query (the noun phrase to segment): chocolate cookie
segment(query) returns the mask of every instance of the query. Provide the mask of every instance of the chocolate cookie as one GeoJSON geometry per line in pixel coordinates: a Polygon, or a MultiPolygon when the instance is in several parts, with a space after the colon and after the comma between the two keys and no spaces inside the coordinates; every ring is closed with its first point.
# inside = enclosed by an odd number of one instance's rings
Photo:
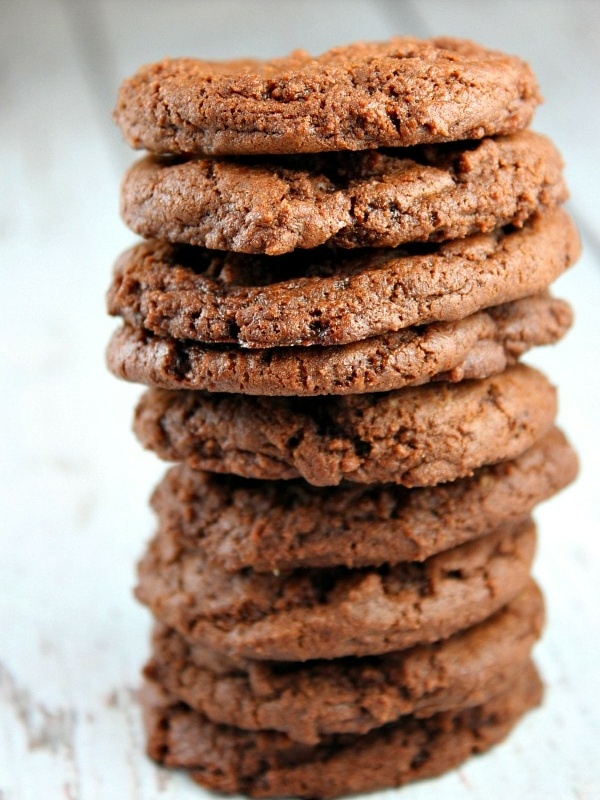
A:
{"type": "Polygon", "coordinates": [[[434,321],[455,321],[487,307],[519,299],[545,290],[577,257],[580,245],[573,222],[561,208],[533,218],[520,230],[501,230],[442,244],[413,245],[403,250],[332,251],[326,248],[273,257],[232,254],[152,241],[138,245],[118,259],[108,297],[109,312],[122,317],[130,324],[162,336],[213,342],[231,342],[258,348],[312,344],[331,345],[347,343],[434,321]]]}
{"type": "Polygon", "coordinates": [[[330,735],[316,746],[298,744],[282,733],[271,731],[251,732],[210,722],[204,716],[168,695],[154,684],[147,684],[143,695],[149,756],[165,765],[190,770],[190,777],[203,786],[220,792],[241,793],[255,797],[285,797],[326,798],[402,785],[410,781],[438,775],[456,766],[473,754],[483,752],[504,738],[524,713],[541,702],[542,685],[533,664],[529,664],[518,674],[511,688],[479,706],[461,711],[446,711],[424,720],[409,716],[361,735],[344,734],[330,735]]]}
{"type": "Polygon", "coordinates": [[[409,487],[435,484],[469,475],[475,468],[519,456],[550,428],[556,412],[555,390],[540,372],[518,364],[486,380],[431,384],[384,393],[317,398],[274,398],[151,389],[142,396],[135,413],[134,430],[142,444],[167,460],[185,462],[193,468],[263,479],[285,479],[301,477],[315,486],[338,485],[343,479],[360,483],[395,482],[409,487]]]}
{"type": "Polygon", "coordinates": [[[453,239],[493,230],[509,223],[520,225],[536,211],[553,207],[566,199],[567,191],[561,175],[562,159],[552,143],[542,136],[526,130],[511,137],[386,152],[378,151],[264,159],[227,159],[203,158],[183,161],[179,158],[147,157],[130,167],[121,187],[121,212],[126,223],[141,236],[237,252],[279,255],[300,248],[313,248],[326,243],[347,247],[395,247],[406,242],[453,239]]]}
{"type": "Polygon", "coordinates": [[[462,320],[415,327],[344,345],[326,347],[284,348],[257,351],[156,336],[146,331],[125,325],[114,333],[107,350],[107,365],[117,377],[167,389],[187,389],[259,395],[310,396],[324,394],[353,394],[384,391],[422,384],[432,380],[481,379],[502,371],[533,346],[554,343],[564,335],[572,321],[572,311],[567,303],[542,294],[478,312],[462,320]]]}
{"type": "Polygon", "coordinates": [[[156,618],[189,638],[233,657],[289,661],[379,654],[445,638],[487,618],[520,593],[527,583],[535,544],[535,528],[530,519],[433,556],[422,563],[412,562],[353,570],[343,568],[297,570],[278,574],[247,571],[232,574],[209,566],[199,550],[185,550],[163,534],[155,536],[139,566],[138,600],[148,605],[156,618]]]}
{"type": "Polygon", "coordinates": [[[157,514],[161,531],[183,547],[200,549],[208,564],[231,572],[250,567],[259,573],[303,567],[363,567],[403,561],[418,561],[526,517],[539,502],[552,496],[574,479],[577,472],[577,456],[561,432],[556,427],[515,460],[477,469],[473,476],[434,487],[407,489],[393,484],[315,488],[301,480],[281,482],[244,480],[233,476],[198,472],[181,464],[169,470],[153,494],[152,504],[157,514]]]}
{"type": "Polygon", "coordinates": [[[294,663],[245,661],[233,662],[185,638],[172,629],[159,625],[153,634],[153,657],[145,669],[146,676],[212,721],[251,730],[270,729],[282,731],[296,741],[313,744],[330,733],[364,733],[407,714],[424,718],[445,710],[479,705],[507,688],[521,670],[540,634],[544,616],[542,596],[532,581],[517,598],[487,620],[446,640],[380,656],[294,663]]]}
{"type": "Polygon", "coordinates": [[[410,37],[398,37],[383,43],[359,43],[332,49],[315,58],[303,50],[266,62],[252,59],[217,62],[202,61],[189,58],[169,59],[145,66],[121,85],[114,117],[129,144],[157,153],[288,153],[368,149],[464,139],[478,139],[487,135],[512,133],[527,126],[540,99],[533,72],[522,60],[457,39],[437,38],[423,41],[410,37]]]}

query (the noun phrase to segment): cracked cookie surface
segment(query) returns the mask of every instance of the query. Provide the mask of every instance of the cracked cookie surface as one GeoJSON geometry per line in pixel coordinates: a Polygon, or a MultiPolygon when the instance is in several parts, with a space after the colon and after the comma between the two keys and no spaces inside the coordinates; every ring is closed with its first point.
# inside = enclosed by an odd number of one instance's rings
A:
{"type": "Polygon", "coordinates": [[[392,482],[411,487],[441,483],[471,474],[479,466],[513,458],[525,451],[551,427],[556,411],[556,391],[539,371],[518,364],[493,377],[482,380],[430,384],[383,393],[312,398],[261,397],[150,389],[142,396],[135,413],[134,430],[140,442],[166,460],[184,462],[193,468],[235,474],[249,478],[282,479],[301,477],[315,486],[337,485],[343,480],[361,483],[392,482]]]}
{"type": "Polygon", "coordinates": [[[287,153],[371,149],[386,146],[397,147],[432,142],[482,138],[487,135],[512,133],[527,126],[540,99],[536,79],[527,64],[518,58],[480,47],[471,41],[440,37],[424,41],[410,37],[397,37],[383,43],[358,43],[329,50],[316,58],[302,50],[269,62],[252,59],[212,62],[188,58],[168,59],[140,68],[136,74],[122,83],[113,116],[130,145],[157,153],[287,153]]]}
{"type": "Polygon", "coordinates": [[[511,137],[403,150],[254,159],[229,159],[207,158],[188,160],[149,156],[133,165],[126,174],[121,189],[121,213],[127,225],[144,237],[246,253],[284,254],[299,248],[313,248],[326,243],[343,247],[394,247],[408,242],[450,240],[492,230],[510,223],[519,226],[535,212],[552,208],[567,199],[560,155],[547,138],[526,130],[511,137]]]}
{"type": "Polygon", "coordinates": [[[441,380],[481,379],[501,372],[532,347],[556,342],[565,334],[572,321],[572,311],[566,302],[542,294],[478,312],[462,320],[415,327],[345,345],[250,350],[234,346],[214,345],[160,336],[126,325],[115,331],[107,349],[107,364],[115,375],[124,379],[166,389],[186,389],[256,395],[289,396],[339,395],[386,391],[441,380]]]}
{"type": "Polygon", "coordinates": [[[428,717],[441,711],[478,705],[502,691],[522,668],[540,634],[544,615],[541,593],[532,581],[516,598],[487,620],[441,641],[379,656],[289,663],[228,659],[162,625],[157,626],[154,633],[152,657],[145,669],[145,676],[213,721],[250,730],[270,729],[282,731],[296,741],[314,744],[330,733],[362,733],[393,721],[405,714],[428,717]]]}
{"type": "Polygon", "coordinates": [[[117,262],[107,300],[110,314],[121,316],[129,324],[161,336],[217,343],[235,343],[252,349],[297,345],[327,345],[344,344],[435,321],[456,321],[485,308],[520,299],[545,290],[579,255],[579,239],[571,218],[560,208],[529,220],[520,230],[501,230],[441,244],[415,245],[408,249],[374,249],[351,252],[319,249],[272,257],[225,253],[155,241],[145,242],[124,253],[117,262]]]}
{"type": "Polygon", "coordinates": [[[188,769],[192,779],[203,786],[216,791],[246,794],[253,797],[289,797],[324,798],[397,786],[419,779],[440,774],[456,766],[474,754],[483,752],[504,738],[525,712],[539,704],[542,698],[542,684],[533,664],[528,663],[516,678],[509,690],[476,707],[460,711],[446,711],[424,720],[409,716],[361,735],[329,735],[319,746],[301,745],[279,732],[269,731],[252,732],[213,723],[163,691],[155,684],[147,684],[142,696],[149,755],[166,766],[188,769]]]}
{"type": "Polygon", "coordinates": [[[152,505],[157,514],[159,529],[182,547],[200,549],[209,565],[232,572],[250,567],[259,573],[303,567],[358,567],[425,559],[436,553],[491,532],[500,526],[516,522],[528,515],[537,504],[555,494],[575,478],[578,467],[576,454],[562,433],[556,427],[516,459],[476,470],[470,477],[432,487],[407,489],[396,485],[346,485],[322,488],[314,487],[302,480],[280,481],[258,481],[198,471],[181,464],[170,469],[153,493],[152,505]]]}
{"type": "Polygon", "coordinates": [[[352,570],[344,568],[294,570],[277,574],[246,571],[232,574],[208,566],[200,551],[184,549],[160,533],[153,539],[139,567],[138,599],[149,607],[156,618],[193,640],[233,657],[289,661],[385,653],[445,638],[485,619],[519,594],[527,584],[535,546],[535,527],[529,519],[421,561],[352,570]]]}

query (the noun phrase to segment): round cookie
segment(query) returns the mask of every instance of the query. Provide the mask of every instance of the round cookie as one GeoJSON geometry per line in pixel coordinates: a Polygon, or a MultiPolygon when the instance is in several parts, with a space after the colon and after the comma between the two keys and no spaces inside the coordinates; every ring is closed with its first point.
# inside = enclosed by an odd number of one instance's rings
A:
{"type": "Polygon", "coordinates": [[[478,312],[462,320],[415,327],[344,345],[326,347],[284,348],[257,351],[157,336],[125,324],[113,334],[107,350],[107,364],[115,375],[124,379],[166,389],[186,389],[243,394],[309,396],[328,394],[340,395],[387,391],[437,380],[481,379],[502,371],[531,347],[555,342],[564,336],[572,321],[572,311],[567,303],[544,294],[527,298],[478,312]]]}
{"type": "Polygon", "coordinates": [[[529,519],[436,555],[423,562],[408,562],[350,571],[342,567],[321,570],[309,569],[277,574],[250,572],[228,573],[208,566],[200,551],[181,549],[170,538],[160,534],[153,539],[139,566],[139,581],[135,594],[160,621],[212,649],[236,658],[294,661],[349,656],[376,655],[442,639],[486,619],[519,594],[527,584],[535,545],[535,527],[529,519]]]}
{"type": "Polygon", "coordinates": [[[369,149],[483,137],[487,135],[512,133],[527,126],[540,99],[536,79],[524,61],[459,39],[397,37],[383,43],[358,43],[329,50],[316,58],[302,50],[272,61],[246,60],[211,62],[188,58],[168,59],[141,67],[136,74],[122,83],[113,116],[130,145],[153,152],[230,154],[287,153],[369,149]]]}
{"type": "Polygon", "coordinates": [[[336,485],[345,480],[361,483],[392,482],[411,487],[441,483],[471,474],[475,468],[515,457],[525,451],[551,427],[556,411],[556,391],[539,371],[518,364],[487,380],[429,384],[390,392],[317,398],[276,398],[150,389],[142,396],[135,413],[134,430],[140,442],[166,460],[185,462],[193,468],[263,479],[285,479],[301,477],[315,486],[336,485]]]}
{"type": "Polygon", "coordinates": [[[578,466],[576,454],[560,431],[555,428],[514,460],[478,469],[472,476],[433,487],[408,489],[395,485],[345,485],[334,488],[313,487],[302,480],[282,482],[245,480],[232,476],[201,472],[179,464],[167,472],[151,498],[161,532],[183,547],[200,549],[208,564],[230,572],[250,568],[260,573],[306,567],[363,567],[403,561],[417,561],[525,518],[537,504],[555,494],[575,478],[578,466]]]}
{"type": "Polygon", "coordinates": [[[260,348],[299,345],[328,345],[343,344],[430,322],[459,320],[481,309],[519,299],[545,290],[579,255],[579,242],[574,223],[561,208],[531,219],[520,229],[482,234],[442,244],[413,245],[404,250],[386,249],[349,252],[318,249],[275,257],[232,254],[153,241],[138,245],[118,259],[108,297],[109,313],[122,316],[128,324],[163,336],[260,348]]]}
{"type": "Polygon", "coordinates": [[[274,662],[232,661],[187,640],[174,630],[158,625],[154,632],[152,658],[144,672],[145,676],[212,721],[251,730],[270,729],[285,732],[292,740],[316,745],[322,737],[334,733],[364,733],[407,714],[424,717],[450,709],[479,705],[505,689],[521,670],[540,634],[544,616],[542,596],[532,581],[517,598],[487,620],[446,640],[380,656],[313,661],[296,664],[274,662]]]}
{"type": "Polygon", "coordinates": [[[567,192],[561,173],[562,159],[549,139],[526,130],[510,137],[418,148],[407,151],[375,151],[267,159],[226,159],[204,158],[189,160],[149,156],[135,163],[126,174],[121,189],[121,213],[127,225],[142,236],[236,252],[278,255],[300,248],[313,248],[326,243],[343,247],[394,247],[412,241],[442,241],[489,231],[510,223],[519,226],[536,211],[546,210],[566,200],[567,192]]]}
{"type": "Polygon", "coordinates": [[[166,766],[190,769],[190,777],[204,787],[221,792],[240,793],[254,797],[285,797],[325,798],[398,786],[419,779],[438,775],[456,766],[473,754],[483,752],[504,738],[524,713],[542,702],[542,685],[533,664],[529,663],[519,674],[509,689],[479,706],[461,711],[446,711],[426,719],[417,719],[410,716],[362,735],[330,735],[318,746],[300,745],[281,733],[272,731],[251,732],[228,726],[216,725],[163,691],[155,684],[147,684],[142,694],[149,755],[166,766]]]}

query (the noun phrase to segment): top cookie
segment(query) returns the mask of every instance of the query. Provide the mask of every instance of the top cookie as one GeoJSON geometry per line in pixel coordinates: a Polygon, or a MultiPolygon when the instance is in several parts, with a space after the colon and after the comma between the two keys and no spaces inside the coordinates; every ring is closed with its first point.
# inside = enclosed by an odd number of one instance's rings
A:
{"type": "Polygon", "coordinates": [[[397,37],[383,43],[358,43],[329,50],[316,58],[302,50],[269,62],[250,59],[218,62],[189,59],[168,59],[145,66],[121,85],[114,117],[128,142],[135,148],[145,148],[154,153],[263,154],[357,150],[479,138],[489,135],[512,133],[527,126],[540,99],[535,76],[524,61],[459,39],[397,37]]]}

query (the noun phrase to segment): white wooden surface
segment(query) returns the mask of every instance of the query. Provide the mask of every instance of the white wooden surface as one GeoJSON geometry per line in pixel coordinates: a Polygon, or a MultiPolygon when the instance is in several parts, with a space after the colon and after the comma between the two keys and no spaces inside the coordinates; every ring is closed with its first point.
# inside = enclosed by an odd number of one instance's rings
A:
{"type": "Polygon", "coordinates": [[[560,387],[561,421],[582,456],[582,475],[575,486],[539,511],[541,542],[535,571],[547,594],[550,623],[536,654],[548,686],[546,701],[503,746],[443,778],[401,790],[408,800],[465,798],[600,799],[600,613],[599,389],[600,219],[597,187],[599,176],[600,3],[590,0],[526,0],[490,3],[477,0],[247,2],[243,0],[80,0],[3,0],[0,5],[1,113],[0,278],[2,391],[0,395],[0,800],[155,800],[186,800],[206,796],[183,776],[156,769],[143,755],[143,738],[135,697],[139,668],[147,654],[148,616],[131,598],[135,562],[153,528],[146,498],[164,467],[140,448],[129,432],[132,408],[140,389],[112,380],[103,367],[103,348],[114,323],[104,317],[104,294],[114,256],[134,239],[118,219],[117,196],[121,170],[133,159],[109,119],[118,81],[142,63],[168,54],[225,57],[243,54],[278,55],[298,45],[314,51],[359,38],[386,38],[393,33],[446,33],[470,37],[528,58],[538,75],[547,101],[536,117],[536,128],[554,137],[565,155],[572,194],[571,206],[582,232],[586,254],[556,288],[577,308],[577,326],[559,347],[532,355],[560,387]]]}

